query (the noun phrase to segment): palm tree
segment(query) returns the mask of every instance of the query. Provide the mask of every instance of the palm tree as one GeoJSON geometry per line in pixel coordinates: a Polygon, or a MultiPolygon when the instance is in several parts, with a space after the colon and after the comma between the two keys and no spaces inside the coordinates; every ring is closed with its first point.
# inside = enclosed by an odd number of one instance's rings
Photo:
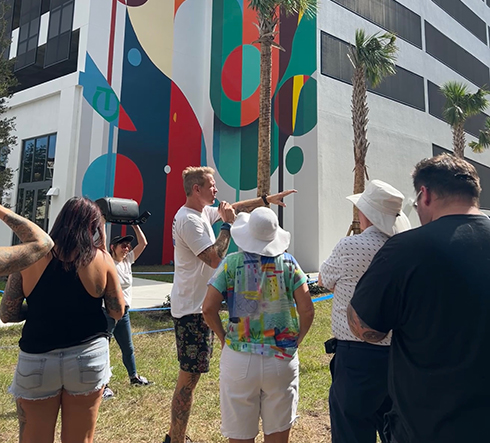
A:
{"type": "MultiPolygon", "coordinates": [[[[397,48],[395,44],[396,36],[391,33],[375,34],[367,37],[364,30],[358,28],[355,35],[355,45],[351,47],[348,56],[354,68],[352,79],[353,86],[351,107],[354,136],[353,140],[355,165],[354,170],[354,193],[362,193],[365,188],[365,178],[369,179],[366,167],[366,156],[369,145],[367,138],[367,126],[369,109],[367,103],[367,81],[374,89],[387,76],[395,74],[395,64],[397,48]]],[[[353,220],[347,235],[360,233],[358,209],[354,205],[353,220]]]]}
{"type": "MultiPolygon", "coordinates": [[[[450,81],[443,84],[440,89],[446,100],[443,110],[443,116],[446,121],[451,127],[453,135],[453,147],[454,155],[460,158],[464,158],[464,152],[466,144],[464,126],[467,118],[483,112],[489,104],[486,96],[490,92],[485,88],[481,88],[474,94],[470,93],[467,85],[463,83],[454,81],[450,81]]],[[[475,147],[476,151],[478,151],[478,147],[475,147]]]]}
{"type": "Polygon", "coordinates": [[[257,13],[259,37],[255,43],[260,43],[261,47],[260,70],[260,95],[259,118],[258,162],[257,195],[261,196],[270,192],[271,113],[272,65],[272,46],[284,50],[274,40],[277,34],[276,28],[279,22],[279,12],[281,11],[287,15],[294,14],[313,16],[316,12],[316,0],[249,0],[249,7],[257,13]]]}
{"type": "Polygon", "coordinates": [[[483,130],[480,130],[479,138],[478,142],[470,142],[469,145],[473,152],[478,153],[482,153],[486,149],[490,148],[490,118],[487,118],[485,122],[485,126],[483,130]]]}

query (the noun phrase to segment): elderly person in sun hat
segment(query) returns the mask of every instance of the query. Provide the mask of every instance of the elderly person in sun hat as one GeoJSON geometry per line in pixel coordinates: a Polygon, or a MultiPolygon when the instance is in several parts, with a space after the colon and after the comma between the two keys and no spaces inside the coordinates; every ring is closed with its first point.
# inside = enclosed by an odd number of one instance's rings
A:
{"type": "Polygon", "coordinates": [[[356,285],[366,271],[377,252],[391,236],[410,228],[410,222],[402,210],[404,195],[392,186],[380,180],[371,180],[363,193],[347,197],[359,210],[359,216],[362,233],[341,239],[332,252],[331,256],[321,264],[319,275],[319,284],[334,291],[332,314],[332,329],[334,338],[326,342],[327,352],[336,352],[330,364],[332,378],[329,399],[332,439],[332,443],[375,443],[377,431],[384,443],[385,439],[383,433],[383,417],[391,408],[391,401],[388,395],[387,379],[388,375],[388,360],[391,334],[375,345],[362,341],[353,335],[349,328],[347,316],[347,308],[353,296],[356,285]]]}
{"type": "Polygon", "coordinates": [[[290,429],[295,419],[298,399],[299,366],[297,350],[309,329],[314,318],[314,310],[304,273],[292,255],[286,252],[290,242],[290,233],[280,228],[277,217],[271,209],[260,206],[251,213],[240,213],[231,229],[231,236],[241,251],[229,255],[222,261],[209,283],[207,295],[203,307],[203,313],[206,321],[216,334],[222,345],[220,368],[220,397],[222,420],[222,434],[232,442],[254,442],[258,433],[259,417],[261,417],[266,442],[288,442],[290,429]],[[219,315],[223,300],[227,301],[229,316],[225,331],[219,315]]]}

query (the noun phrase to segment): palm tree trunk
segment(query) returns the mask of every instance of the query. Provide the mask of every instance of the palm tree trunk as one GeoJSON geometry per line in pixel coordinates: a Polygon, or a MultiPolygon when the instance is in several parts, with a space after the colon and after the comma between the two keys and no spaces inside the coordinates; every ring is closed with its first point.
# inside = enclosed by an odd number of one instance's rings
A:
{"type": "Polygon", "coordinates": [[[261,42],[260,82],[260,97],[259,120],[258,166],[257,181],[257,195],[259,196],[270,193],[270,174],[271,130],[271,98],[272,78],[271,73],[272,69],[271,44],[271,40],[264,38],[261,42]]]}
{"type": "Polygon", "coordinates": [[[454,156],[464,159],[464,153],[466,142],[465,137],[464,126],[464,122],[461,122],[453,127],[453,142],[454,156]]]}
{"type": "MultiPolygon", "coordinates": [[[[367,139],[367,127],[369,110],[367,104],[367,98],[365,74],[363,67],[355,68],[353,79],[353,89],[351,106],[354,135],[353,146],[354,144],[354,158],[355,162],[354,175],[354,194],[361,193],[365,190],[366,166],[365,161],[369,143],[367,139]]],[[[354,205],[353,214],[353,220],[350,231],[355,234],[359,234],[361,232],[359,224],[359,217],[357,208],[354,205]]]]}

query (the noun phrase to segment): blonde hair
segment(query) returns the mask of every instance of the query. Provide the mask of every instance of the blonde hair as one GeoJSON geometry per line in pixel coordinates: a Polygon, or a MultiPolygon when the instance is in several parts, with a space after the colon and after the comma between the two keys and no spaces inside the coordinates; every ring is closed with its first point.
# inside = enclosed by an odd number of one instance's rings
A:
{"type": "Polygon", "coordinates": [[[214,175],[215,171],[213,168],[205,166],[206,167],[196,167],[190,166],[185,168],[182,173],[184,189],[187,196],[191,196],[193,186],[196,184],[200,186],[203,186],[205,182],[205,175],[214,175]]]}

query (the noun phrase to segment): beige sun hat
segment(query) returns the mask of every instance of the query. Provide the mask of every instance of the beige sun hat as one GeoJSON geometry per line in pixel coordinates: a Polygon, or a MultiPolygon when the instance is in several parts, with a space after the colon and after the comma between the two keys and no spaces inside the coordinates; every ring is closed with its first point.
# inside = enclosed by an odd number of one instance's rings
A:
{"type": "Polygon", "coordinates": [[[355,194],[347,197],[366,217],[375,227],[389,236],[411,229],[411,225],[409,220],[402,210],[404,195],[394,187],[380,180],[375,179],[369,182],[365,190],[362,194],[355,194]]]}
{"type": "Polygon", "coordinates": [[[231,228],[231,235],[237,246],[246,252],[255,253],[263,256],[274,257],[279,255],[286,251],[290,243],[290,233],[282,229],[279,225],[277,215],[270,208],[260,207],[249,213],[240,212],[231,228]]]}

